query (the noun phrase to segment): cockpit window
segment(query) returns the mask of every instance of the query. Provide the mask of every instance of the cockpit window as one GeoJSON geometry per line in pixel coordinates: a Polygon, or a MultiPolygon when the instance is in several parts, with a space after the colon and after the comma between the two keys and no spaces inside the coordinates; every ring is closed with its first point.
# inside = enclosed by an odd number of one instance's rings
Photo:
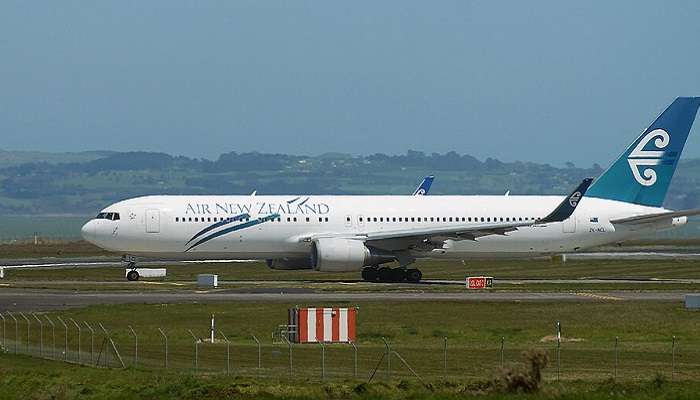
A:
{"type": "Polygon", "coordinates": [[[120,220],[120,216],[119,213],[109,213],[101,212],[94,218],[97,219],[104,219],[116,221],[116,220],[120,220]]]}

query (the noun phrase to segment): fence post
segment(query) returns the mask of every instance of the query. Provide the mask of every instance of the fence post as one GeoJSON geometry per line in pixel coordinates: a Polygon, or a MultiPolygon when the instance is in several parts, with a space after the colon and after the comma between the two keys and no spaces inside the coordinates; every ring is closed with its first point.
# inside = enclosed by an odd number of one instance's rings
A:
{"type": "Polygon", "coordinates": [[[224,333],[219,330],[219,333],[223,338],[226,343],[226,373],[230,375],[230,342],[229,340],[224,333]]]}
{"type": "Polygon", "coordinates": [[[556,321],[557,339],[557,381],[560,381],[560,365],[561,367],[560,360],[561,338],[561,326],[560,321],[556,321]]]}
{"type": "Polygon", "coordinates": [[[387,361],[387,367],[386,376],[387,380],[391,380],[391,362],[390,358],[391,354],[391,349],[389,344],[386,339],[383,337],[380,339],[384,342],[387,361]]]}
{"type": "Polygon", "coordinates": [[[68,319],[74,324],[78,331],[78,355],[77,357],[78,363],[81,363],[82,359],[81,353],[82,349],[81,344],[81,328],[79,324],[72,318],[68,319]]]}
{"type": "Polygon", "coordinates": [[[21,312],[19,312],[20,316],[26,321],[27,327],[27,335],[26,348],[27,354],[31,354],[30,347],[30,320],[21,312]]]}
{"type": "Polygon", "coordinates": [[[619,337],[615,336],[614,356],[615,354],[614,361],[614,371],[613,380],[616,381],[617,379],[617,375],[619,358],[618,351],[620,350],[618,349],[619,343],[619,337]]]}
{"type": "Polygon", "coordinates": [[[39,324],[40,330],[40,356],[42,357],[44,356],[43,347],[43,324],[41,320],[33,313],[30,313],[39,324]]]}
{"type": "Polygon", "coordinates": [[[504,366],[504,353],[505,337],[503,336],[501,337],[500,352],[500,363],[502,369],[504,366]]]}
{"type": "Polygon", "coordinates": [[[199,339],[193,334],[191,330],[187,330],[193,338],[194,340],[194,346],[195,350],[194,355],[194,366],[195,374],[198,370],[198,347],[199,339]]]}
{"type": "Polygon", "coordinates": [[[356,378],[357,376],[357,369],[358,353],[358,349],[355,343],[354,342],[350,342],[354,350],[354,362],[353,377],[356,378]]]}
{"type": "Polygon", "coordinates": [[[446,376],[447,374],[447,337],[443,337],[443,375],[446,376]]]}
{"type": "Polygon", "coordinates": [[[290,377],[293,376],[293,355],[292,351],[293,351],[292,347],[292,343],[288,338],[284,337],[283,339],[288,343],[289,364],[289,373],[290,377]]]}
{"type": "Polygon", "coordinates": [[[18,352],[18,346],[19,336],[18,331],[19,333],[18,326],[18,322],[17,320],[11,312],[7,311],[7,314],[14,320],[15,324],[15,332],[14,349],[14,353],[17,354],[18,352]]]}
{"type": "Polygon", "coordinates": [[[325,346],[323,342],[319,340],[318,344],[320,345],[321,349],[321,379],[325,381],[325,346]]]}
{"type": "Polygon", "coordinates": [[[5,349],[6,347],[6,321],[4,315],[3,316],[1,312],[0,314],[0,318],[2,319],[2,348],[5,349]]]}
{"type": "Polygon", "coordinates": [[[91,342],[90,359],[91,363],[95,363],[94,354],[94,334],[95,332],[93,328],[85,321],[83,321],[83,322],[86,327],[90,332],[91,336],[91,342]]]}
{"type": "Polygon", "coordinates": [[[64,327],[65,332],[64,341],[64,360],[67,360],[68,350],[68,327],[60,316],[56,316],[59,321],[64,327]]]}
{"type": "Polygon", "coordinates": [[[52,331],[52,358],[56,360],[56,349],[55,330],[55,325],[52,320],[47,316],[49,315],[44,315],[45,318],[49,323],[51,327],[52,331]]]}
{"type": "Polygon", "coordinates": [[[677,340],[675,334],[672,338],[672,371],[671,380],[675,382],[675,360],[676,348],[676,344],[677,340]]]}
{"type": "Polygon", "coordinates": [[[130,325],[128,327],[130,331],[130,332],[134,337],[135,342],[134,345],[134,366],[138,366],[138,337],[136,333],[130,325]]]}
{"type": "Polygon", "coordinates": [[[255,335],[252,335],[253,340],[256,342],[258,351],[258,367],[256,368],[260,369],[262,368],[261,359],[261,344],[260,342],[255,335]]]}
{"type": "MultiPolygon", "coordinates": [[[[110,334],[106,328],[100,323],[98,322],[99,327],[102,329],[105,335],[106,339],[109,343],[114,351],[116,356],[122,367],[122,368],[126,368],[125,364],[110,334]]],[[[107,356],[109,353],[107,351],[106,355],[106,359],[107,361],[107,356]]]]}
{"type": "Polygon", "coordinates": [[[167,336],[160,327],[158,330],[164,339],[164,365],[165,369],[168,369],[168,340],[167,336]]]}

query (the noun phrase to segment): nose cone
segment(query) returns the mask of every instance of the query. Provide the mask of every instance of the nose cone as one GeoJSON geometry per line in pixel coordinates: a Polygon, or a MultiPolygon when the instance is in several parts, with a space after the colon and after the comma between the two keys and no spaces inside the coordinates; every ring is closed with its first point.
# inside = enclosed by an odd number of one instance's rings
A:
{"type": "Polygon", "coordinates": [[[96,244],[96,224],[94,220],[91,220],[86,223],[81,229],[81,235],[85,241],[89,242],[93,244],[96,244]]]}

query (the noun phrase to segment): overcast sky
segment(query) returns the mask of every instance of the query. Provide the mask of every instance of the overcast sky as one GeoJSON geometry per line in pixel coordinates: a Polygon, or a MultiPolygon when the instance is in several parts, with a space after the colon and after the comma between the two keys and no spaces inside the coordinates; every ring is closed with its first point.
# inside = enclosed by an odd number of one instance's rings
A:
{"type": "MultiPolygon", "coordinates": [[[[544,1],[355,1],[349,2],[313,1],[12,1],[0,2],[0,148],[18,150],[75,151],[84,150],[148,150],[210,158],[231,150],[315,154],[334,151],[357,154],[451,151],[477,156],[561,164],[570,160],[580,166],[609,162],[678,95],[700,95],[700,3],[696,1],[604,1],[582,2],[544,1]]],[[[696,121],[684,157],[700,157],[700,122],[696,121]]]]}

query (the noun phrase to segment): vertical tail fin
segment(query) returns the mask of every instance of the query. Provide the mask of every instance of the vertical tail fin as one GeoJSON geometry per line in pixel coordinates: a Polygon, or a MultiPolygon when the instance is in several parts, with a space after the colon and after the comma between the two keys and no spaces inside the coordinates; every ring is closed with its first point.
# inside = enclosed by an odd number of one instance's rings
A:
{"type": "Polygon", "coordinates": [[[430,188],[434,179],[434,176],[430,175],[432,176],[426,176],[421,183],[416,189],[413,194],[414,196],[419,195],[427,195],[430,188]]]}
{"type": "Polygon", "coordinates": [[[637,138],[615,162],[599,177],[595,181],[588,191],[588,196],[627,202],[643,205],[660,207],[664,200],[671,180],[700,104],[700,97],[679,97],[637,138]]]}

